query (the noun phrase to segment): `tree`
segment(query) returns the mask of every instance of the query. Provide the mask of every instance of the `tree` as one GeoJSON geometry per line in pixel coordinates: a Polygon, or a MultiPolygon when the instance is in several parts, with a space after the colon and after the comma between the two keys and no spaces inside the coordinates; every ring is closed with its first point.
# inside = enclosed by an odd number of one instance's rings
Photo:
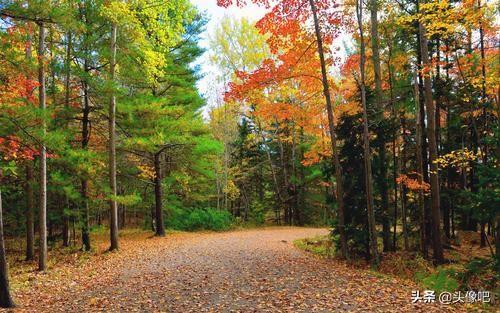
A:
{"type": "Polygon", "coordinates": [[[365,180],[365,188],[367,207],[367,216],[372,263],[374,267],[378,266],[380,262],[379,258],[375,220],[373,190],[372,174],[369,132],[366,97],[365,62],[365,48],[363,28],[363,2],[361,0],[356,2],[356,13],[360,38],[360,80],[359,85],[361,92],[361,97],[363,112],[363,136],[364,158],[365,180]]]}
{"type": "MultiPolygon", "coordinates": [[[[118,249],[118,210],[116,198],[117,194],[116,171],[116,146],[115,142],[116,108],[116,98],[113,91],[111,91],[109,107],[109,159],[109,180],[111,192],[109,201],[110,207],[110,240],[111,244],[110,251],[118,249]]],[[[111,82],[114,82],[115,76],[116,56],[117,42],[116,44],[117,36],[117,24],[113,22],[112,27],[110,49],[111,53],[110,62],[110,78],[111,82]]]]}
{"type": "MultiPolygon", "coordinates": [[[[378,0],[371,0],[369,4],[371,26],[370,30],[372,47],[372,58],[375,86],[375,93],[374,93],[378,119],[383,119],[384,106],[384,102],[382,90],[382,77],[380,60],[378,22],[378,0]]],[[[383,236],[383,245],[384,251],[390,251],[390,235],[389,212],[387,177],[387,169],[386,150],[384,137],[384,129],[380,126],[379,134],[378,147],[380,162],[380,178],[378,179],[381,196],[383,236]]]]}
{"type": "MultiPolygon", "coordinates": [[[[290,49],[293,43],[301,43],[304,47],[304,42],[299,41],[305,37],[301,36],[304,30],[298,22],[305,22],[311,17],[313,17],[314,25],[314,35],[316,39],[317,52],[320,58],[321,78],[326,105],[328,113],[328,121],[330,128],[329,134],[331,143],[333,159],[335,165],[338,212],[338,226],[341,237],[341,249],[343,257],[347,257],[347,241],[344,229],[344,221],[343,192],[340,163],[337,156],[336,141],[333,125],[334,116],[330,98],[329,85],[327,77],[325,55],[323,48],[323,42],[330,43],[337,34],[336,29],[331,27],[326,31],[322,32],[319,24],[328,22],[338,23],[337,13],[328,1],[317,1],[311,0],[308,7],[294,1],[280,1],[275,4],[270,12],[262,19],[257,23],[257,27],[272,34],[268,42],[272,52],[276,53],[281,49],[289,49],[288,53],[284,53],[280,56],[280,60],[284,62],[279,68],[283,72],[281,79],[299,78],[308,74],[300,73],[296,76],[290,75],[289,71],[294,68],[311,46],[310,44],[299,50],[297,47],[290,49]]],[[[219,5],[226,7],[232,4],[234,1],[218,1],[219,5]]],[[[258,1],[252,1],[258,4],[268,5],[268,2],[258,1]]],[[[244,5],[247,1],[237,1],[237,5],[244,5]]]]}
{"type": "Polygon", "coordinates": [[[422,65],[424,81],[424,97],[426,109],[427,123],[427,137],[429,141],[429,154],[430,174],[431,196],[432,229],[433,247],[433,256],[438,262],[442,262],[444,258],[443,253],[443,249],[441,240],[440,213],[440,199],[438,169],[436,162],[437,154],[435,107],[432,97],[432,87],[430,74],[429,72],[430,64],[428,52],[428,45],[425,27],[422,23],[419,23],[420,46],[421,50],[423,64],[422,65]]]}
{"type": "Polygon", "coordinates": [[[0,307],[5,308],[9,308],[14,307],[13,301],[10,295],[10,291],[8,275],[8,267],[6,259],[5,246],[4,242],[3,219],[2,199],[1,194],[1,189],[0,192],[0,307]]]}
{"type": "MultiPolygon", "coordinates": [[[[47,217],[47,175],[46,170],[47,157],[45,144],[42,142],[39,153],[40,162],[39,185],[40,183],[39,208],[39,270],[42,271],[46,270],[47,262],[47,223],[46,225],[47,217]]],[[[45,26],[43,22],[39,22],[38,55],[38,74],[39,106],[43,113],[46,108],[45,71],[45,26]]],[[[42,117],[42,137],[46,131],[45,121],[45,117],[42,117]]]]}
{"type": "Polygon", "coordinates": [[[334,116],[330,97],[330,93],[326,67],[323,49],[323,42],[319,23],[317,15],[317,10],[315,0],[310,0],[310,4],[313,16],[316,38],[320,60],[322,77],[323,89],[328,115],[328,121],[330,136],[332,147],[332,153],[334,160],[338,208],[338,224],[341,246],[341,256],[346,259],[347,255],[347,240],[345,232],[345,224],[344,211],[343,196],[342,171],[338,154],[337,141],[334,128],[334,116]]]}

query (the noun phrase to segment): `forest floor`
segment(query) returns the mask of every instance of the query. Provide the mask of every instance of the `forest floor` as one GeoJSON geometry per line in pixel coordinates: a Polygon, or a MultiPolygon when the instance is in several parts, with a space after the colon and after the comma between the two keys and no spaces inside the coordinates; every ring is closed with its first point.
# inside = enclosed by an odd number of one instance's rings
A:
{"type": "Polygon", "coordinates": [[[12,281],[14,297],[17,305],[16,312],[94,312],[129,311],[138,312],[367,312],[465,312],[465,308],[461,306],[439,306],[432,304],[412,304],[410,291],[419,289],[412,282],[391,277],[383,277],[371,271],[355,268],[343,262],[318,257],[293,247],[293,241],[302,238],[324,235],[329,230],[316,228],[271,227],[218,233],[208,232],[184,233],[172,233],[163,238],[153,237],[145,231],[123,231],[118,252],[105,252],[107,245],[106,238],[102,235],[94,238],[95,251],[91,253],[65,252],[63,261],[51,265],[46,273],[35,272],[33,263],[20,267],[12,266],[12,281]]]}

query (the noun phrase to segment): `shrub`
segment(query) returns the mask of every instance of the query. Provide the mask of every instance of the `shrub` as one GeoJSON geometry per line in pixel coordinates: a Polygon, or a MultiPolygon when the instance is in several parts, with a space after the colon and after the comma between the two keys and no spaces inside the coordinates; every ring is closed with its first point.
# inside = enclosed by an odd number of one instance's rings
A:
{"type": "Polygon", "coordinates": [[[209,230],[220,231],[229,229],[233,223],[233,216],[227,211],[216,210],[211,208],[199,209],[182,209],[177,207],[173,207],[167,216],[165,224],[167,228],[186,231],[205,230],[209,230]]]}
{"type": "Polygon", "coordinates": [[[421,282],[421,283],[426,289],[433,290],[438,294],[444,291],[452,292],[458,289],[459,283],[456,277],[456,272],[451,269],[440,269],[433,274],[426,276],[425,274],[419,273],[416,274],[416,279],[421,282]]]}

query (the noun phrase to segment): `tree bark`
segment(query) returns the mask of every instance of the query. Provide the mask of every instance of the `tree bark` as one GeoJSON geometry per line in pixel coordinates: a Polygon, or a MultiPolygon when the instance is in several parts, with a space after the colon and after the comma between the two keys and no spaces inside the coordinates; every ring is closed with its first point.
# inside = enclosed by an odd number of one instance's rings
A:
{"type": "Polygon", "coordinates": [[[8,275],[8,266],[6,257],[3,228],[3,211],[2,204],[1,189],[0,191],[0,307],[5,308],[10,308],[14,307],[14,303],[11,297],[10,292],[9,282],[8,275]]]}
{"type": "MultiPolygon", "coordinates": [[[[394,127],[393,134],[392,143],[393,165],[393,177],[394,199],[393,208],[394,212],[393,227],[393,251],[397,251],[397,231],[398,209],[398,203],[399,189],[397,181],[398,173],[398,162],[401,162],[399,170],[403,172],[405,167],[405,158],[401,159],[396,156],[401,155],[401,150],[405,153],[405,124],[404,113],[400,119],[401,127],[394,127]],[[398,130],[402,128],[402,149],[397,146],[398,130]]],[[[389,84],[390,96],[391,114],[394,121],[398,121],[397,111],[395,107],[393,78],[392,65],[392,45],[389,40],[388,49],[388,64],[389,84]]]]}
{"type": "Polygon", "coordinates": [[[62,220],[63,224],[62,233],[62,245],[65,247],[69,247],[70,243],[70,231],[69,218],[64,210],[69,208],[69,202],[67,197],[65,197],[65,200],[64,205],[62,211],[62,220]]]}
{"type": "MultiPolygon", "coordinates": [[[[417,62],[419,71],[418,72],[418,88],[419,98],[418,96],[419,121],[421,126],[420,139],[420,149],[422,164],[422,169],[423,181],[429,183],[428,156],[427,149],[428,151],[427,139],[426,132],[422,130],[426,124],[425,120],[426,112],[425,113],[424,89],[422,65],[421,35],[417,26],[417,62]]],[[[428,255],[427,248],[431,237],[430,210],[429,197],[425,193],[423,199],[425,228],[424,229],[426,233],[423,238],[426,240],[424,244],[425,250],[423,254],[426,259],[428,255]]],[[[419,10],[419,0],[417,0],[417,13],[419,10]]]]}
{"type": "Polygon", "coordinates": [[[361,97],[363,112],[363,137],[365,180],[365,187],[367,206],[367,217],[371,258],[373,267],[378,267],[380,262],[377,244],[377,236],[375,220],[374,207],[373,189],[372,174],[370,148],[368,119],[367,112],[365,78],[365,63],[366,59],[363,26],[362,24],[363,8],[362,0],[356,0],[356,9],[358,26],[360,37],[360,81],[361,97]]]}
{"type": "MultiPolygon", "coordinates": [[[[383,235],[383,248],[385,252],[391,250],[390,235],[389,208],[388,194],[387,171],[387,162],[384,129],[381,128],[377,137],[380,162],[380,176],[378,180],[381,196],[381,204],[383,235]]],[[[372,49],[372,61],[374,70],[375,92],[375,101],[377,114],[377,118],[382,120],[384,109],[383,100],[381,70],[379,46],[378,21],[378,0],[370,0],[371,39],[372,49]]]]}
{"type": "Polygon", "coordinates": [[[328,118],[329,132],[331,143],[332,154],[335,168],[336,189],[338,209],[338,226],[340,238],[341,250],[341,258],[348,258],[347,238],[345,230],[345,211],[343,198],[344,194],[342,176],[342,171],[340,163],[340,159],[338,154],[337,141],[335,131],[333,106],[332,105],[329,85],[323,46],[323,41],[320,28],[315,0],[309,0],[313,16],[317,44],[317,48],[320,60],[322,76],[323,92],[326,104],[328,118]]]}
{"type": "Polygon", "coordinates": [[[495,240],[496,258],[499,259],[500,259],[500,213],[497,213],[495,218],[496,222],[495,233],[495,240]]]}
{"type": "Polygon", "coordinates": [[[154,180],[155,196],[155,210],[156,228],[155,235],[161,237],[165,236],[165,229],[163,217],[162,202],[162,176],[160,158],[160,154],[154,154],[154,162],[155,176],[154,180]]]}
{"type": "MultiPolygon", "coordinates": [[[[420,93],[419,86],[417,78],[417,74],[415,71],[414,78],[414,93],[416,109],[416,145],[417,179],[420,186],[422,186],[424,182],[423,166],[422,153],[423,148],[422,137],[422,120],[421,116],[420,103],[420,99],[419,97],[420,93]]],[[[420,249],[425,258],[427,256],[426,225],[424,199],[424,194],[422,189],[418,189],[418,209],[420,220],[420,249]]]]}
{"type": "MultiPolygon", "coordinates": [[[[34,194],[33,187],[34,183],[33,162],[30,160],[26,160],[26,180],[25,189],[27,205],[26,210],[26,260],[31,262],[34,258],[34,244],[35,240],[34,219],[35,219],[34,214],[35,207],[34,194]]],[[[32,35],[31,30],[28,34],[28,38],[26,46],[26,59],[31,63],[32,55],[32,35]]],[[[25,94],[31,94],[32,90],[27,89],[25,94]]],[[[26,104],[30,105],[29,101],[30,100],[26,99],[26,104]]],[[[27,76],[31,79],[31,75],[27,76]]]]}
{"type": "Polygon", "coordinates": [[[429,143],[429,158],[430,174],[431,196],[431,212],[432,228],[433,250],[433,257],[438,262],[442,262],[444,259],[440,228],[440,195],[439,186],[438,167],[435,162],[437,158],[437,145],[435,111],[435,105],[432,98],[432,83],[429,71],[431,66],[428,53],[428,44],[425,26],[419,22],[420,44],[424,73],[424,98],[427,115],[427,136],[429,143]]]}
{"type": "MultiPolygon", "coordinates": [[[[113,90],[111,93],[109,108],[109,180],[111,193],[109,201],[110,207],[110,251],[119,249],[118,240],[118,210],[116,198],[117,194],[116,169],[116,145],[115,141],[116,113],[116,98],[113,90]]],[[[110,48],[111,52],[110,65],[110,79],[113,83],[115,78],[116,54],[117,30],[116,23],[112,23],[111,44],[110,48]]]]}
{"type": "MultiPolygon", "coordinates": [[[[407,204],[407,186],[403,184],[401,188],[401,211],[402,227],[404,246],[404,250],[409,251],[408,229],[407,204]]],[[[402,134],[403,144],[401,160],[401,173],[406,174],[406,169],[407,155],[405,134],[406,132],[406,120],[403,112],[401,115],[402,134]]]]}
{"type": "MultiPolygon", "coordinates": [[[[46,162],[46,148],[44,143],[45,139],[46,128],[45,117],[42,115],[42,143],[40,146],[40,170],[39,185],[40,183],[39,200],[39,270],[43,272],[46,268],[47,262],[47,226],[46,222],[47,196],[46,162]]],[[[44,23],[40,21],[39,26],[38,64],[39,100],[39,106],[42,112],[45,112],[46,108],[46,94],[44,62],[45,60],[44,54],[45,48],[45,36],[46,36],[44,23]]]]}
{"type": "MultiPolygon", "coordinates": [[[[89,230],[89,210],[88,187],[88,179],[85,173],[81,180],[81,187],[80,192],[82,199],[83,212],[82,231],[82,247],[84,251],[91,251],[91,246],[89,230]]],[[[81,145],[83,150],[87,150],[90,139],[90,118],[89,120],[90,112],[90,102],[89,87],[88,83],[87,78],[85,78],[82,83],[83,91],[84,95],[83,96],[82,125],[82,134],[81,145]]],[[[86,58],[84,61],[84,71],[86,76],[89,72],[88,60],[86,58]]]]}
{"type": "Polygon", "coordinates": [[[35,207],[34,198],[34,193],[33,188],[34,180],[33,165],[32,161],[28,160],[26,164],[26,180],[25,189],[27,206],[26,209],[26,260],[30,261],[34,259],[34,244],[35,240],[34,221],[34,205],[35,207]]]}

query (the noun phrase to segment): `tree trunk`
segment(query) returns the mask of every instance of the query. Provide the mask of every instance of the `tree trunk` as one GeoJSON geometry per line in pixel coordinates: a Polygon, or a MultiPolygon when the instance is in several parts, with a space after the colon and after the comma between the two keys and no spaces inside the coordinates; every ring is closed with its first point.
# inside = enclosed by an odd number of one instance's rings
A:
{"type": "MultiPolygon", "coordinates": [[[[404,245],[404,249],[409,252],[408,228],[407,205],[407,186],[403,184],[401,188],[401,206],[403,235],[404,245]]],[[[401,172],[405,174],[407,173],[406,169],[407,155],[405,133],[406,135],[406,120],[403,112],[401,115],[402,133],[403,145],[401,161],[401,172]]]]}
{"type": "MultiPolygon", "coordinates": [[[[381,196],[381,204],[383,235],[383,248],[385,252],[391,250],[390,235],[389,208],[388,194],[387,171],[387,162],[384,129],[379,129],[378,139],[377,137],[380,162],[380,176],[378,180],[381,196]]],[[[374,70],[375,92],[375,100],[377,116],[376,119],[383,119],[384,106],[383,101],[380,56],[379,48],[378,21],[378,0],[370,0],[371,41],[372,47],[372,61],[374,70]]]]}
{"type": "MultiPolygon", "coordinates": [[[[414,78],[414,93],[416,108],[416,153],[417,179],[420,186],[422,186],[424,181],[422,153],[423,148],[422,137],[422,117],[421,119],[420,101],[419,94],[420,96],[419,85],[417,79],[417,74],[415,71],[414,78]]],[[[424,257],[427,257],[426,224],[425,213],[424,194],[422,189],[418,189],[418,209],[420,220],[420,249],[424,257]]]]}
{"type": "MultiPolygon", "coordinates": [[[[116,146],[115,142],[116,112],[116,98],[113,90],[111,93],[109,108],[109,180],[111,192],[109,201],[110,207],[110,251],[119,249],[118,240],[118,211],[116,198],[117,194],[116,169],[116,146]]],[[[110,65],[110,79],[113,83],[115,78],[116,54],[117,28],[116,23],[112,23],[111,44],[110,48],[111,52],[110,65]]]]}
{"type": "Polygon", "coordinates": [[[160,158],[160,154],[154,154],[154,162],[155,176],[154,180],[155,198],[155,210],[156,228],[155,235],[161,237],[165,236],[165,229],[163,217],[162,202],[162,176],[160,158]]]}
{"type": "MultiPolygon", "coordinates": [[[[65,127],[68,127],[70,115],[70,77],[71,73],[70,69],[71,61],[72,37],[71,32],[69,32],[65,35],[67,36],[66,55],[64,68],[65,72],[64,89],[64,103],[65,107],[64,116],[63,115],[65,127]]],[[[63,246],[68,247],[70,244],[70,218],[63,209],[63,246]]],[[[65,199],[66,209],[69,209],[69,199],[67,195],[65,195],[65,199]]]]}
{"type": "MultiPolygon", "coordinates": [[[[40,173],[39,182],[40,186],[39,203],[39,270],[43,272],[46,268],[47,262],[47,223],[46,225],[47,193],[46,166],[46,148],[44,143],[45,139],[46,128],[45,117],[42,117],[42,143],[40,146],[40,173]]],[[[44,59],[45,43],[45,27],[42,21],[39,24],[39,35],[38,58],[38,71],[39,93],[39,107],[43,113],[46,109],[46,97],[45,74],[44,65],[45,57],[44,59]]]]}
{"type": "Polygon", "coordinates": [[[377,244],[377,236],[375,220],[374,208],[373,187],[372,176],[371,159],[368,122],[366,98],[365,77],[365,47],[362,21],[363,11],[363,5],[362,0],[358,0],[356,3],[356,9],[359,33],[360,37],[360,80],[361,98],[363,110],[363,137],[365,180],[365,187],[367,206],[367,218],[372,266],[378,267],[380,261],[377,244]]]}
{"type": "MultiPolygon", "coordinates": [[[[35,219],[34,214],[35,207],[34,194],[33,187],[34,183],[33,162],[30,160],[26,160],[26,182],[25,186],[26,200],[27,201],[26,206],[26,260],[31,262],[34,258],[34,243],[35,239],[34,220],[35,219]]],[[[28,39],[26,45],[26,58],[28,62],[31,62],[32,56],[32,34],[30,31],[28,34],[28,39]]],[[[26,94],[31,94],[33,90],[26,88],[26,94]]],[[[30,99],[26,99],[26,105],[30,105],[29,100],[30,99]]],[[[28,76],[31,80],[31,76],[29,73],[28,76]]]]}
{"type": "Polygon", "coordinates": [[[66,48],[65,72],[65,95],[64,100],[65,98],[66,124],[68,121],[69,116],[70,100],[70,95],[71,89],[70,91],[71,67],[71,61],[72,39],[72,33],[68,31],[67,36],[67,40],[68,40],[66,48]]]}
{"type": "MultiPolygon", "coordinates": [[[[421,126],[420,139],[420,149],[422,164],[422,169],[423,181],[429,183],[428,159],[427,148],[427,139],[426,132],[422,130],[426,124],[425,120],[426,112],[425,113],[424,89],[422,63],[421,34],[417,28],[417,62],[419,71],[418,72],[418,87],[419,99],[418,97],[419,121],[421,126]]],[[[424,257],[427,258],[428,254],[427,248],[431,237],[431,231],[429,206],[429,197],[424,194],[423,198],[424,216],[423,214],[425,225],[424,229],[426,236],[422,237],[425,241],[424,245],[425,249],[423,252],[424,257]]],[[[417,0],[417,12],[419,9],[419,3],[417,0]]]]}
{"type": "Polygon", "coordinates": [[[26,164],[26,183],[25,188],[27,205],[26,212],[26,260],[30,261],[34,259],[34,244],[35,240],[34,221],[34,205],[35,207],[34,198],[34,193],[33,188],[34,180],[33,165],[32,161],[28,160],[26,164]]]}
{"type": "MultiPolygon", "coordinates": [[[[481,63],[481,76],[482,78],[481,82],[482,104],[482,113],[484,121],[484,126],[485,132],[489,132],[489,120],[487,112],[488,100],[487,96],[486,83],[486,62],[485,58],[484,35],[484,29],[483,27],[482,16],[479,20],[480,47],[481,63]]],[[[483,161],[484,165],[487,165],[488,155],[488,144],[484,142],[483,151],[483,161]]],[[[481,10],[482,8],[481,0],[478,0],[478,9],[481,10]]]]}
{"type": "Polygon", "coordinates": [[[317,44],[317,48],[320,60],[322,76],[323,92],[326,104],[328,118],[329,132],[331,143],[332,154],[334,161],[336,184],[336,189],[338,209],[338,226],[340,238],[341,250],[341,257],[346,258],[348,257],[347,244],[347,239],[345,231],[344,204],[343,198],[344,194],[343,190],[342,173],[339,156],[338,154],[337,141],[334,125],[334,114],[331,101],[330,90],[323,47],[323,41],[320,28],[315,0],[309,0],[313,16],[317,44]]]}
{"type": "Polygon", "coordinates": [[[431,196],[431,212],[432,228],[433,250],[433,257],[438,262],[442,262],[444,259],[440,228],[440,208],[438,167],[435,162],[437,158],[437,153],[435,107],[432,97],[432,84],[430,74],[427,70],[430,70],[430,63],[427,44],[428,46],[426,31],[423,24],[419,22],[420,44],[424,73],[424,98],[427,115],[427,136],[429,143],[429,156],[430,174],[431,196]]]}
{"type": "MultiPolygon", "coordinates": [[[[394,198],[393,211],[394,209],[393,230],[393,251],[397,251],[397,231],[398,209],[398,201],[399,189],[397,181],[398,173],[398,162],[401,162],[399,170],[403,172],[405,167],[405,158],[398,160],[397,155],[401,155],[401,149],[397,148],[398,130],[401,127],[394,127],[392,142],[393,166],[393,178],[394,198]]],[[[389,84],[390,96],[391,112],[393,120],[397,122],[398,118],[395,106],[394,91],[393,79],[392,66],[391,64],[392,60],[392,47],[389,42],[388,49],[388,64],[389,84]]],[[[402,146],[403,153],[406,153],[405,148],[405,124],[404,113],[400,121],[401,123],[402,133],[401,133],[403,142],[402,146]]]]}
{"type": "MultiPolygon", "coordinates": [[[[89,210],[88,187],[88,179],[85,173],[81,180],[81,187],[80,192],[82,199],[83,212],[82,231],[82,247],[84,251],[91,251],[91,246],[89,230],[89,210]]],[[[82,124],[82,138],[81,145],[83,150],[87,150],[90,139],[90,128],[89,130],[90,122],[89,116],[90,114],[90,102],[89,87],[86,77],[82,83],[84,95],[83,96],[82,124]]],[[[85,58],[84,65],[84,71],[87,75],[89,72],[88,60],[85,58]]]]}
{"type": "Polygon", "coordinates": [[[6,258],[5,245],[4,241],[3,226],[3,211],[2,206],[1,189],[0,191],[0,307],[5,308],[10,308],[14,307],[14,304],[10,294],[8,274],[8,266],[6,258]]]}
{"type": "Polygon", "coordinates": [[[495,240],[496,258],[499,259],[500,259],[500,213],[497,213],[495,219],[496,219],[495,236],[495,240]]]}
{"type": "Polygon", "coordinates": [[[69,216],[66,214],[65,209],[69,209],[69,201],[68,197],[64,196],[65,200],[65,204],[63,207],[62,213],[63,217],[63,227],[62,231],[63,241],[63,246],[65,247],[69,247],[70,243],[70,233],[69,216]]]}

